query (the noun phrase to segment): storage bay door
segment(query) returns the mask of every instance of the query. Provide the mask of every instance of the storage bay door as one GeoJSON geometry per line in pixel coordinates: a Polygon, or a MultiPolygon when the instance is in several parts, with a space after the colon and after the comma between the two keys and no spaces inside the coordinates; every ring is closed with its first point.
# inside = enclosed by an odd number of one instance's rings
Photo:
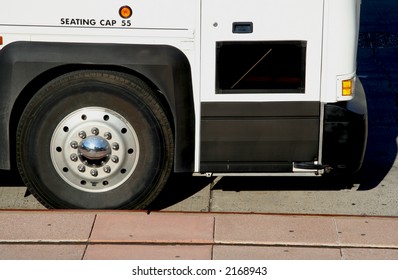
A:
{"type": "Polygon", "coordinates": [[[319,151],[320,109],[320,89],[322,33],[323,1],[319,0],[247,0],[243,1],[217,0],[202,0],[201,41],[201,92],[200,167],[201,171],[238,172],[287,172],[292,170],[292,162],[309,162],[317,160],[319,151]]]}

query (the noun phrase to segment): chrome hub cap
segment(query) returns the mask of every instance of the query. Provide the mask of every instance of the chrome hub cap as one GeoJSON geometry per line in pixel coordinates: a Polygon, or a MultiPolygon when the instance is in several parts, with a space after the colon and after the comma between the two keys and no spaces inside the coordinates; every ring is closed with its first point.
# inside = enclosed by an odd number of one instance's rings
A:
{"type": "Polygon", "coordinates": [[[101,163],[101,166],[108,161],[110,156],[112,152],[109,142],[103,138],[99,136],[90,136],[82,140],[78,146],[78,152],[82,161],[91,161],[95,166],[95,163],[101,163]]]}
{"type": "Polygon", "coordinates": [[[56,171],[68,184],[78,189],[89,192],[103,192],[116,188],[126,181],[132,174],[137,164],[139,156],[139,145],[137,136],[131,124],[116,112],[104,108],[96,107],[91,107],[78,110],[71,113],[61,121],[53,133],[50,146],[51,158],[56,171]]]}

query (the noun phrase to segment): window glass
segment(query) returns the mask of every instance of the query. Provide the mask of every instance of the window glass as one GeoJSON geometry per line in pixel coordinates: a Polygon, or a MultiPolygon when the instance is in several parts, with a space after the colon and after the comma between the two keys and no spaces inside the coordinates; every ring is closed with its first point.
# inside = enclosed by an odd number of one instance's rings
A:
{"type": "Polygon", "coordinates": [[[217,42],[216,85],[217,93],[305,93],[305,87],[306,41],[279,41],[277,42],[217,42]]]}

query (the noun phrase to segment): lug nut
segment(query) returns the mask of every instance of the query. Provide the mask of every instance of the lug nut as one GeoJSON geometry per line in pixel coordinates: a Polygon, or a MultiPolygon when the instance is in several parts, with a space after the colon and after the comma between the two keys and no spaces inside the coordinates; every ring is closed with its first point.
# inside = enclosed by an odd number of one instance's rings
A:
{"type": "Polygon", "coordinates": [[[116,143],[112,143],[112,149],[116,151],[119,150],[119,144],[115,142],[116,143]]]}
{"type": "Polygon", "coordinates": [[[81,163],[78,167],[79,172],[84,173],[86,169],[84,165],[82,164],[81,163]]]}
{"type": "Polygon", "coordinates": [[[81,139],[85,139],[86,137],[86,132],[84,131],[80,131],[78,134],[78,135],[81,139]]]}
{"type": "Polygon", "coordinates": [[[103,169],[105,173],[110,173],[111,171],[111,167],[107,165],[108,166],[104,166],[103,169]]]}
{"type": "Polygon", "coordinates": [[[114,156],[111,157],[112,162],[117,163],[119,162],[119,158],[118,157],[114,155],[114,156]]]}
{"type": "Polygon", "coordinates": [[[111,140],[112,138],[112,134],[110,132],[106,132],[105,131],[104,136],[107,140],[111,140]]]}
{"type": "Polygon", "coordinates": [[[72,141],[70,144],[70,145],[73,149],[77,149],[78,147],[78,142],[76,141],[72,141]]]}
{"type": "Polygon", "coordinates": [[[70,155],[70,158],[73,162],[77,162],[78,158],[77,154],[74,153],[70,155]]]}
{"type": "Polygon", "coordinates": [[[91,169],[90,173],[93,177],[97,177],[98,175],[98,171],[95,169],[91,169]]]}
{"type": "Polygon", "coordinates": [[[95,127],[94,128],[93,127],[91,131],[92,133],[93,134],[97,136],[99,133],[99,129],[95,127]]]}

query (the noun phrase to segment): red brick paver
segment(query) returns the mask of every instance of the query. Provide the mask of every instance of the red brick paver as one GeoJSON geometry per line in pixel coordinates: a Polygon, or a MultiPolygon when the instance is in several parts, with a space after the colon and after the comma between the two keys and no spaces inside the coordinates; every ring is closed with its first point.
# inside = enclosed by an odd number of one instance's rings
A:
{"type": "Polygon", "coordinates": [[[100,213],[97,217],[90,240],[92,242],[101,242],[105,241],[112,242],[139,243],[213,243],[213,230],[214,218],[210,215],[201,215],[185,214],[185,215],[161,213],[153,213],[149,215],[143,212],[125,212],[123,213],[100,213]]]}
{"type": "Polygon", "coordinates": [[[2,211],[0,215],[0,259],[85,259],[89,260],[148,259],[191,260],[228,259],[302,259],[306,260],[327,259],[398,259],[398,218],[394,217],[317,216],[293,215],[198,213],[147,212],[133,211],[103,211],[97,212],[81,211],[2,211]]]}

